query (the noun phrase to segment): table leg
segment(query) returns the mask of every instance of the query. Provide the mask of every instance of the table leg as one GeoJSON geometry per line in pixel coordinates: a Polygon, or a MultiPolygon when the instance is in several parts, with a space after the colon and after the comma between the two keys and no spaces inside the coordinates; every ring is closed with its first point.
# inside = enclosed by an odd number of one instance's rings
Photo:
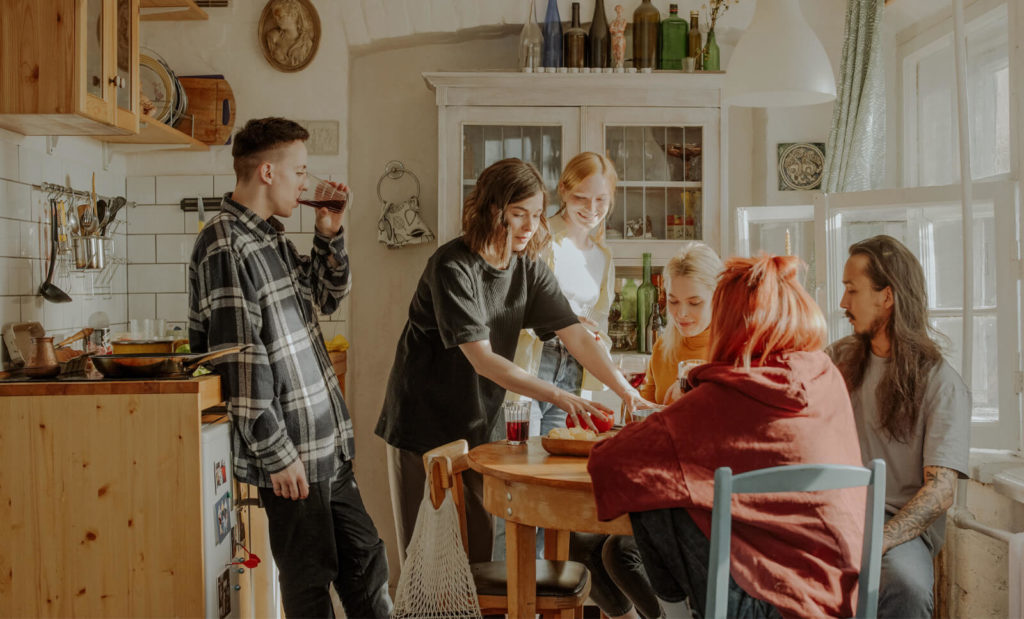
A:
{"type": "Polygon", "coordinates": [[[569,559],[569,549],[571,532],[567,531],[551,529],[545,529],[544,542],[544,558],[550,560],[557,560],[564,561],[569,559]]]}
{"type": "Polygon", "coordinates": [[[536,528],[506,520],[506,546],[508,615],[510,619],[532,619],[536,614],[536,528]]]}

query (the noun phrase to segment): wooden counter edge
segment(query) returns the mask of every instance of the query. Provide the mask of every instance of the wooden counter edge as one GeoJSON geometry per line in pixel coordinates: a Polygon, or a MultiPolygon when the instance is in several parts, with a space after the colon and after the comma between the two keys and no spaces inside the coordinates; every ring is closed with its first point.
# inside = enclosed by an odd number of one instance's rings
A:
{"type": "Polygon", "coordinates": [[[185,394],[192,393],[199,395],[202,409],[218,404],[222,401],[221,395],[220,378],[216,373],[191,379],[145,380],[130,381],[126,380],[63,381],[0,382],[0,397],[17,396],[75,395],[185,394]]]}

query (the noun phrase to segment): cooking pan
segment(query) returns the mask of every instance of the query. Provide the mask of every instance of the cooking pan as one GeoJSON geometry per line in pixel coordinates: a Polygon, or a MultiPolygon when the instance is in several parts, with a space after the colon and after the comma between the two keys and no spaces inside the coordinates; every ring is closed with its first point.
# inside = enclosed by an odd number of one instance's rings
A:
{"type": "Polygon", "coordinates": [[[160,354],[144,353],[99,355],[91,357],[94,367],[107,378],[187,378],[202,363],[218,358],[238,353],[249,348],[249,345],[226,348],[207,353],[191,354],[160,354]]]}

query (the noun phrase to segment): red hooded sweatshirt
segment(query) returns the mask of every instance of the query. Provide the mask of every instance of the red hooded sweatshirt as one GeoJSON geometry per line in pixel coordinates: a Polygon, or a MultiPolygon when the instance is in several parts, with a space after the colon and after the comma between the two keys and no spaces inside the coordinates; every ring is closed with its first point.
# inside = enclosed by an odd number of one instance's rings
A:
{"type": "MultiPolygon", "coordinates": [[[[860,450],[849,397],[842,376],[823,352],[801,352],[774,356],[764,365],[747,370],[722,363],[709,363],[692,370],[688,378],[695,387],[676,403],[594,446],[588,465],[593,482],[599,518],[606,521],[624,513],[685,507],[699,528],[710,537],[714,470],[729,465],[735,474],[773,466],[806,463],[861,465],[860,450]]],[[[785,616],[853,616],[860,562],[866,494],[863,487],[825,492],[735,495],[732,504],[732,543],[731,574],[741,588],[754,597],[771,603],[785,616]]]]}

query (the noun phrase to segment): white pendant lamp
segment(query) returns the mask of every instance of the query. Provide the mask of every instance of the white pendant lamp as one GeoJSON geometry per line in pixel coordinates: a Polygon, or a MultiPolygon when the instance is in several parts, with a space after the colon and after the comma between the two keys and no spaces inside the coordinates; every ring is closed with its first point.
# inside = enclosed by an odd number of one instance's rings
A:
{"type": "Polygon", "coordinates": [[[822,44],[802,15],[798,0],[758,0],[750,27],[745,31],[732,54],[725,76],[724,95],[726,104],[750,107],[781,107],[810,105],[828,102],[836,99],[836,84],[831,64],[822,44]]]}

